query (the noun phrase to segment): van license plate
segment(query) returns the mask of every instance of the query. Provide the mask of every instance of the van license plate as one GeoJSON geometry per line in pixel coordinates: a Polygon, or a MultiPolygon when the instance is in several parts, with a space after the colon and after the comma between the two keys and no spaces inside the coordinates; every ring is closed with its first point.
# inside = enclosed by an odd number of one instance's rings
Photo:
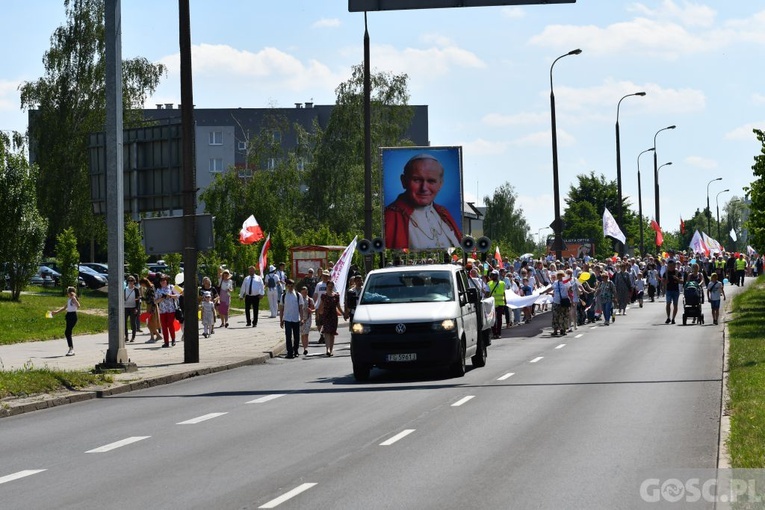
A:
{"type": "Polygon", "coordinates": [[[386,357],[386,361],[395,362],[416,361],[416,353],[407,353],[405,354],[388,354],[386,357]]]}

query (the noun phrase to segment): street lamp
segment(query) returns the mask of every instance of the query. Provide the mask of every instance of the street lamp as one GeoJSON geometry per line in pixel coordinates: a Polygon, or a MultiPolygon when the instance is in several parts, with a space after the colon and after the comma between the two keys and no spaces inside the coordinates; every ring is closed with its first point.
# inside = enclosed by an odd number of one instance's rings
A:
{"type": "Polygon", "coordinates": [[[722,180],[722,177],[718,177],[709,181],[706,188],[707,210],[708,227],[707,232],[708,234],[711,230],[711,213],[709,197],[709,185],[713,182],[722,180]]]}
{"type": "MultiPolygon", "coordinates": [[[[664,166],[669,166],[673,164],[672,162],[668,162],[659,166],[657,170],[657,177],[659,172],[664,166]]],[[[657,213],[659,211],[659,207],[655,205],[655,209],[657,213]]],[[[656,219],[657,225],[661,226],[658,219],[656,219]]],[[[659,249],[659,245],[656,245],[657,252],[659,249]]],[[[657,178],[657,182],[658,182],[658,178],[657,178]]],[[[657,185],[658,188],[658,183],[657,185]]]]}
{"type": "Polygon", "coordinates": [[[655,133],[653,146],[654,150],[653,158],[654,168],[654,182],[655,204],[655,220],[659,226],[661,225],[660,216],[659,188],[658,179],[658,173],[656,143],[656,139],[659,133],[666,130],[671,130],[676,128],[675,124],[670,126],[666,127],[659,130],[655,133]]]}
{"type": "Polygon", "coordinates": [[[538,229],[538,234],[537,232],[538,240],[539,244],[542,245],[541,236],[541,231],[552,228],[548,226],[544,227],[542,227],[538,229]]]}
{"type": "Polygon", "coordinates": [[[719,192],[716,196],[716,208],[717,226],[718,242],[719,242],[721,237],[720,228],[720,222],[719,207],[718,198],[720,194],[725,193],[730,191],[729,189],[725,189],[725,190],[719,192]]]}
{"type": "Polygon", "coordinates": [[[550,90],[551,121],[552,139],[553,167],[554,203],[554,208],[555,218],[552,227],[555,235],[554,246],[556,253],[556,260],[562,259],[562,239],[561,235],[562,227],[560,215],[560,206],[557,149],[557,137],[555,107],[555,101],[553,89],[553,68],[555,64],[560,59],[568,56],[581,54],[582,49],[575,49],[555,59],[550,66],[550,90]]]}
{"type": "MultiPolygon", "coordinates": [[[[646,92],[641,91],[623,96],[617,103],[617,111],[615,128],[616,138],[616,158],[617,180],[618,201],[617,202],[617,222],[621,229],[623,226],[622,199],[622,184],[621,173],[620,150],[620,137],[619,120],[620,104],[625,98],[633,96],[645,96],[646,92]]],[[[619,255],[624,256],[624,244],[619,241],[619,255]]]]}
{"type": "Polygon", "coordinates": [[[641,257],[645,257],[644,246],[644,225],[642,209],[642,196],[641,185],[640,162],[640,156],[647,152],[655,151],[654,147],[642,151],[638,156],[637,159],[638,192],[639,210],[639,217],[640,253],[641,257]]]}

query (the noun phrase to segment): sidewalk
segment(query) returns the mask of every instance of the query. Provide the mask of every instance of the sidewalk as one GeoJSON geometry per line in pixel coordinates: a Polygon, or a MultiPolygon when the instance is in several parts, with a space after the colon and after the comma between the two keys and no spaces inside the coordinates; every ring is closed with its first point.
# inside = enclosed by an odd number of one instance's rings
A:
{"type": "MultiPolygon", "coordinates": [[[[125,344],[129,358],[139,369],[135,372],[113,374],[114,382],[109,387],[40,395],[19,399],[0,400],[0,417],[9,416],[68,403],[122,393],[243,366],[262,363],[282,353],[285,349],[284,331],[280,328],[278,318],[270,318],[268,311],[260,311],[257,328],[247,327],[244,315],[236,315],[229,319],[229,328],[215,328],[215,333],[208,338],[202,336],[200,323],[199,348],[199,363],[184,363],[184,343],[180,341],[181,331],[176,333],[176,347],[162,349],[162,341],[154,343],[145,343],[149,338],[148,328],[143,324],[143,333],[138,333],[134,342],[125,344]]],[[[68,349],[65,339],[7,345],[0,346],[0,370],[18,370],[30,365],[36,368],[89,371],[104,360],[108,347],[108,333],[91,334],[73,337],[75,356],[65,356],[68,349]]]]}

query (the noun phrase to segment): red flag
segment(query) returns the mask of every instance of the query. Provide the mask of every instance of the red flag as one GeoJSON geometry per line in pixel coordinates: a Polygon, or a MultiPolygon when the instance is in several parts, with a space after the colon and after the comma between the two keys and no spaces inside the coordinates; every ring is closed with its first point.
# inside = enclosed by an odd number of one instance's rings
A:
{"type": "Polygon", "coordinates": [[[263,232],[257,221],[252,214],[244,222],[239,235],[240,243],[245,245],[252,244],[264,238],[263,232]]]}
{"type": "Polygon", "coordinates": [[[685,224],[681,216],[680,221],[680,232],[681,234],[685,234],[686,230],[685,229],[685,224]]]}
{"type": "Polygon", "coordinates": [[[502,268],[502,260],[500,250],[498,245],[497,244],[494,257],[497,263],[498,268],[502,268]]]}
{"type": "Polygon", "coordinates": [[[657,222],[653,219],[651,221],[651,226],[654,230],[656,233],[656,239],[655,244],[660,247],[663,243],[663,236],[660,227],[657,222]]]}
{"type": "Polygon", "coordinates": [[[264,271],[267,266],[267,261],[268,251],[270,247],[271,243],[270,238],[270,234],[266,239],[261,250],[261,253],[259,257],[259,268],[261,276],[265,275],[264,271]]]}

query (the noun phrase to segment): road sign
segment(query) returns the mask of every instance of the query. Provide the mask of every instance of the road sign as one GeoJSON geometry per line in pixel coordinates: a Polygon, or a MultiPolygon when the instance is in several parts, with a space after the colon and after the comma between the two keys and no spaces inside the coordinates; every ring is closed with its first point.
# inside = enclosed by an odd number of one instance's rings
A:
{"type": "Polygon", "coordinates": [[[576,3],[576,0],[349,0],[349,12],[356,12],[394,10],[425,9],[440,8],[467,7],[498,6],[517,5],[552,4],[557,4],[576,3]]]}
{"type": "Polygon", "coordinates": [[[565,228],[566,226],[565,221],[561,218],[557,218],[559,219],[555,220],[549,225],[553,232],[558,233],[562,232],[565,228]]]}

